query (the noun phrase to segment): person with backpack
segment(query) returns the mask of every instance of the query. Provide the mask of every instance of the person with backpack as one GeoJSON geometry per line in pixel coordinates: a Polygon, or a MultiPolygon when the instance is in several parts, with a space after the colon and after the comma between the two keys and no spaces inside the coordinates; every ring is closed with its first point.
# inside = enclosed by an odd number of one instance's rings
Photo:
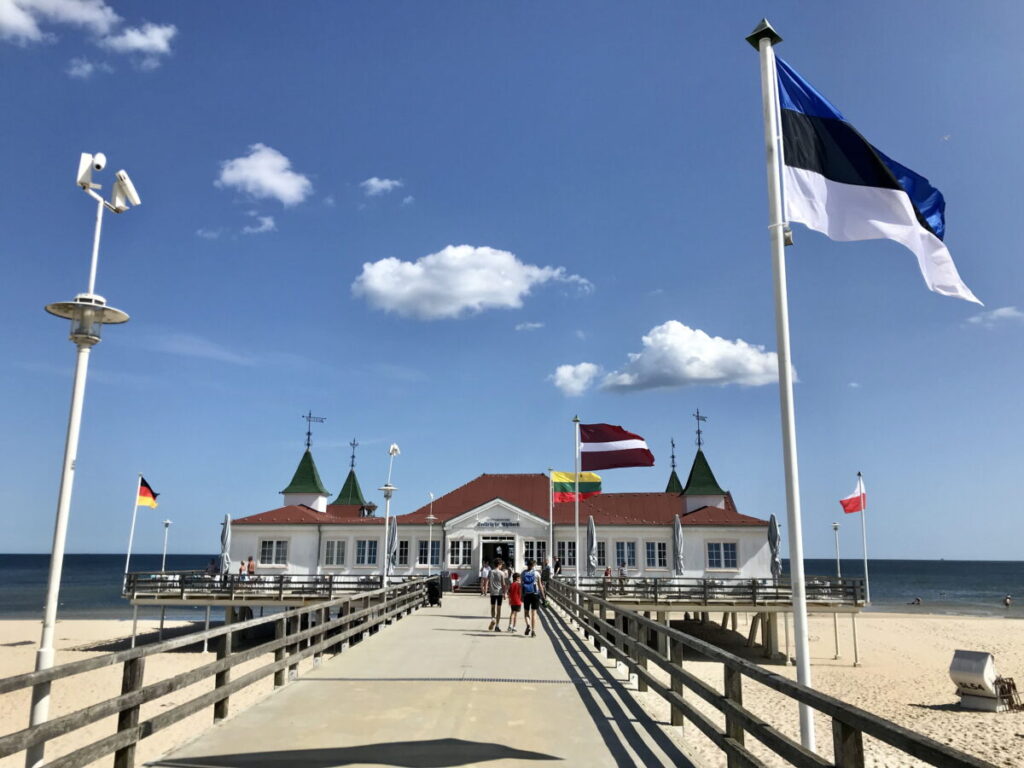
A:
{"type": "Polygon", "coordinates": [[[535,568],[535,561],[531,558],[527,563],[527,568],[523,571],[520,579],[524,617],[524,632],[526,636],[536,637],[536,616],[539,610],[540,604],[544,596],[544,589],[540,576],[535,568]]]}

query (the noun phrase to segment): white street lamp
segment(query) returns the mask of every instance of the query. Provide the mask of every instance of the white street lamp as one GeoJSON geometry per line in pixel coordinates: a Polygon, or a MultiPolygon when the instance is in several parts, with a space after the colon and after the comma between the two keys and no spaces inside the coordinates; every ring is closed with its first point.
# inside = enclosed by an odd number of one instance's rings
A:
{"type": "Polygon", "coordinates": [[[162,558],[161,565],[161,572],[163,573],[166,569],[166,562],[169,528],[173,521],[166,519],[163,522],[164,529],[162,558]]]}
{"type": "Polygon", "coordinates": [[[432,577],[433,553],[433,540],[432,531],[433,525],[438,519],[432,512],[432,507],[434,499],[434,493],[429,491],[430,502],[430,506],[428,515],[426,519],[428,523],[428,578],[432,577]]]}
{"type": "MultiPolygon", "coordinates": [[[[36,659],[36,671],[52,668],[54,660],[53,645],[59,592],[82,414],[90,349],[101,341],[101,325],[125,323],[129,318],[127,313],[106,305],[106,300],[95,292],[97,265],[103,213],[105,209],[120,213],[141,202],[132,182],[123,170],[117,172],[110,202],[104,201],[95,191],[100,186],[92,183],[92,172],[102,170],[107,162],[103,153],[90,154],[82,153],[76,182],[87,194],[98,202],[87,292],[76,295],[72,301],[46,305],[46,312],[71,320],[69,338],[77,347],[75,370],[61,479],[60,483],[41,639],[36,659]]],[[[50,683],[46,682],[33,687],[30,726],[42,723],[48,719],[50,683]]],[[[26,749],[26,765],[30,768],[42,763],[45,747],[42,743],[26,749]]]]}

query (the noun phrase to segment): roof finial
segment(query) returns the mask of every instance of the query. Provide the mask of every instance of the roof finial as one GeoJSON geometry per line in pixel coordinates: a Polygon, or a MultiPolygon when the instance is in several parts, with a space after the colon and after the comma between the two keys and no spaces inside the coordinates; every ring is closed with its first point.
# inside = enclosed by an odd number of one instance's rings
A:
{"type": "Polygon", "coordinates": [[[696,443],[699,451],[701,449],[703,444],[703,440],[702,436],[703,432],[701,428],[701,422],[705,422],[709,419],[705,416],[701,416],[699,409],[699,407],[693,415],[696,420],[696,443]]]}
{"type": "Polygon", "coordinates": [[[300,417],[307,421],[307,428],[305,445],[307,451],[311,449],[312,438],[311,423],[323,423],[326,421],[326,417],[313,416],[311,410],[307,414],[300,417]]]}
{"type": "Polygon", "coordinates": [[[353,440],[348,444],[351,446],[352,450],[350,462],[350,469],[354,470],[356,449],[360,445],[354,437],[353,440]]]}
{"type": "Polygon", "coordinates": [[[671,467],[674,472],[676,469],[675,443],[674,438],[673,437],[670,439],[671,447],[671,467]]]}

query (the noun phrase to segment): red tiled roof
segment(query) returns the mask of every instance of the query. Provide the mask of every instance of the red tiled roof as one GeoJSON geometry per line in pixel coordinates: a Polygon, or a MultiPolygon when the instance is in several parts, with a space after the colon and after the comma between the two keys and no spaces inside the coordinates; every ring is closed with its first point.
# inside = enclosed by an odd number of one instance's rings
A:
{"type": "Polygon", "coordinates": [[[383,523],[383,517],[361,516],[359,505],[329,505],[326,512],[322,513],[304,505],[291,505],[233,520],[232,525],[259,524],[365,524],[383,523]]]}

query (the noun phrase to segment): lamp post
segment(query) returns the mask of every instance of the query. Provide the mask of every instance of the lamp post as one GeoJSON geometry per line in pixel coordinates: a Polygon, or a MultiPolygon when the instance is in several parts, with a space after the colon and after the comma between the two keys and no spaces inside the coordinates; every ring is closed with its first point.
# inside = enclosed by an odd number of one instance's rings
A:
{"type": "Polygon", "coordinates": [[[387,587],[388,583],[390,560],[389,533],[390,503],[393,493],[397,488],[391,484],[391,478],[395,456],[400,455],[400,450],[398,444],[392,443],[388,451],[390,457],[386,484],[378,489],[383,492],[385,500],[384,537],[384,557],[382,565],[382,588],[387,587]]]}
{"type": "MultiPolygon", "coordinates": [[[[130,317],[123,311],[107,306],[105,298],[95,293],[95,287],[103,211],[107,209],[117,213],[127,211],[126,199],[136,206],[141,202],[125,171],[118,171],[110,203],[106,202],[94,190],[100,188],[91,181],[92,170],[102,170],[107,160],[102,152],[94,155],[82,153],[77,182],[86,193],[98,201],[87,292],[76,295],[72,301],[49,304],[45,308],[48,313],[71,320],[69,339],[76,345],[76,360],[61,479],[59,490],[41,638],[36,658],[36,672],[52,668],[54,660],[53,646],[60,585],[78,446],[90,349],[101,341],[102,324],[124,324],[130,317]]],[[[30,727],[48,721],[50,682],[33,686],[30,716],[30,727]]],[[[44,742],[26,749],[26,767],[31,768],[42,763],[45,749],[44,742]]]]}
{"type": "Polygon", "coordinates": [[[432,508],[434,497],[433,492],[429,492],[430,502],[429,512],[426,519],[428,523],[428,578],[432,577],[433,553],[433,539],[432,532],[433,524],[439,519],[433,515],[432,508]]]}
{"type": "Polygon", "coordinates": [[[163,522],[164,529],[162,558],[161,565],[161,572],[163,573],[166,569],[166,561],[168,542],[168,538],[169,528],[173,521],[166,519],[163,522]]]}
{"type": "MultiPolygon", "coordinates": [[[[837,580],[841,580],[841,564],[840,557],[839,534],[840,524],[836,522],[832,522],[832,527],[834,534],[835,542],[836,566],[837,580]]],[[[840,653],[838,637],[838,613],[833,613],[834,626],[835,652],[834,659],[838,660],[840,657],[840,653]]],[[[842,594],[842,588],[840,583],[840,594],[842,594]]]]}

